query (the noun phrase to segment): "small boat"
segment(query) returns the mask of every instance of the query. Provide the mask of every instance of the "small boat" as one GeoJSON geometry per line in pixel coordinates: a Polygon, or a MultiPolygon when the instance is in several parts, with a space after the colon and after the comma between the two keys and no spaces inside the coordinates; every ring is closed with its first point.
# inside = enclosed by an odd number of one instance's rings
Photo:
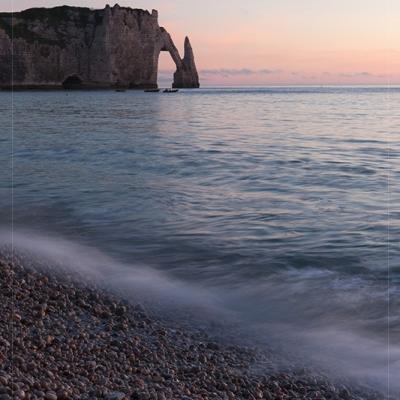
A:
{"type": "Polygon", "coordinates": [[[114,90],[117,92],[124,92],[127,90],[125,89],[119,88],[114,90]]]}
{"type": "Polygon", "coordinates": [[[178,92],[178,89],[173,89],[167,88],[162,92],[167,93],[174,93],[178,92]]]}
{"type": "Polygon", "coordinates": [[[157,93],[161,90],[159,89],[155,88],[157,89],[145,89],[144,92],[155,93],[157,93]]]}

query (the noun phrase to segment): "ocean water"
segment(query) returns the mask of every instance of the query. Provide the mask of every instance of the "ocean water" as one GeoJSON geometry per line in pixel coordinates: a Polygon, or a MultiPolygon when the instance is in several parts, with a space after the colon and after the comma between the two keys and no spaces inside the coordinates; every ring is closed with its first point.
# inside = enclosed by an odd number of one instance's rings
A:
{"type": "Polygon", "coordinates": [[[59,238],[63,255],[84,255],[86,249],[95,249],[105,257],[112,273],[113,263],[133,268],[129,280],[141,282],[140,271],[154,270],[153,278],[146,279],[146,285],[161,287],[175,281],[168,298],[180,297],[184,303],[192,296],[205,303],[213,303],[233,314],[246,326],[253,327],[262,340],[305,350],[313,362],[336,367],[385,387],[389,376],[393,388],[398,384],[400,373],[400,324],[399,309],[400,261],[400,87],[271,87],[267,88],[208,88],[169,95],[131,91],[120,93],[107,91],[85,92],[15,92],[0,92],[0,222],[3,242],[10,241],[11,211],[13,206],[15,244],[49,252],[59,238]]]}

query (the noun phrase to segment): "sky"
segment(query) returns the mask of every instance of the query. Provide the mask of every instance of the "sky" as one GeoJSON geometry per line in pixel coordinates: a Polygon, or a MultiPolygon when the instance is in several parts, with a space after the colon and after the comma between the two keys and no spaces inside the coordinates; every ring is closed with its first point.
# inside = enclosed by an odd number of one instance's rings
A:
{"type": "MultiPolygon", "coordinates": [[[[206,0],[118,0],[120,6],[159,10],[159,23],[171,33],[177,47],[182,53],[184,37],[189,36],[193,47],[202,85],[215,85],[346,84],[400,84],[400,0],[206,0]]],[[[106,3],[99,0],[0,0],[0,11],[20,10],[32,7],[47,7],[65,4],[98,8],[103,8],[106,3]]],[[[161,80],[172,79],[174,65],[167,52],[160,55],[159,75],[161,80]]]]}

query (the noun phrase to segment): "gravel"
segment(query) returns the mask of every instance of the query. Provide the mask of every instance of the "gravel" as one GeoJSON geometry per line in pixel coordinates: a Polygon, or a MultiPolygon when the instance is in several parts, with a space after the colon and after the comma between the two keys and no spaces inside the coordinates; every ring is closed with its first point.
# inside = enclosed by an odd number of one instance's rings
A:
{"type": "Polygon", "coordinates": [[[214,342],[212,338],[174,326],[169,326],[166,322],[149,315],[142,306],[130,303],[122,298],[70,276],[32,269],[16,256],[12,265],[4,254],[0,260],[0,400],[15,399],[31,399],[64,400],[68,399],[147,400],[177,399],[182,400],[231,399],[320,399],[351,399],[355,400],[384,399],[377,393],[362,393],[320,377],[294,373],[264,374],[253,370],[254,361],[263,357],[256,349],[214,342]]]}

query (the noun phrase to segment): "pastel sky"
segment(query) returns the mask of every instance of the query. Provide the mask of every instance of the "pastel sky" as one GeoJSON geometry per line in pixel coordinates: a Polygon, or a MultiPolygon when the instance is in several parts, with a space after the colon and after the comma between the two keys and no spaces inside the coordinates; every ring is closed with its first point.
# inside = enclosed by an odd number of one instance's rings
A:
{"type": "MultiPolygon", "coordinates": [[[[400,0],[161,0],[118,0],[121,6],[159,10],[159,21],[172,35],[178,48],[182,51],[184,37],[189,34],[195,53],[202,85],[261,84],[400,84],[400,0]]],[[[104,7],[105,2],[100,0],[0,0],[1,10],[10,11],[13,7],[15,11],[32,7],[46,7],[65,4],[100,8],[104,7]]],[[[162,53],[160,60],[160,79],[168,79],[172,76],[173,64],[167,53],[162,53]]]]}

